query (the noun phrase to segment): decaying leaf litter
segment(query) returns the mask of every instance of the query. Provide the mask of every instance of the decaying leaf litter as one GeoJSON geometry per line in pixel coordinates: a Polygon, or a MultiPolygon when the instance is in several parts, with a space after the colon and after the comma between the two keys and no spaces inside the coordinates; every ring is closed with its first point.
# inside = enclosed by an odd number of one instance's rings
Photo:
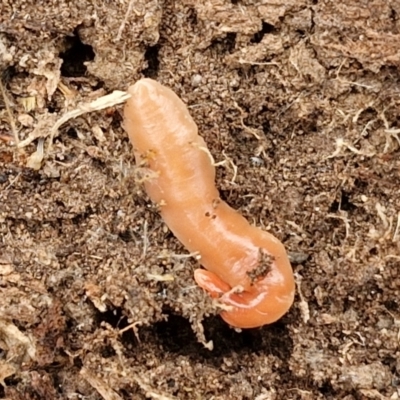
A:
{"type": "Polygon", "coordinates": [[[314,1],[191,1],[51,2],[45,6],[32,1],[2,1],[0,17],[0,63],[4,93],[0,100],[0,349],[0,396],[11,399],[56,399],[89,397],[95,399],[153,398],[158,399],[399,399],[400,177],[399,63],[400,3],[377,1],[318,2],[314,1]],[[295,306],[280,322],[257,330],[235,332],[221,321],[212,302],[194,283],[192,276],[196,263],[169,232],[144,193],[122,123],[120,105],[92,112],[84,107],[115,91],[125,91],[128,85],[143,76],[150,76],[175,90],[187,104],[218,166],[216,182],[223,198],[255,224],[279,236],[293,256],[298,288],[295,306]]]}

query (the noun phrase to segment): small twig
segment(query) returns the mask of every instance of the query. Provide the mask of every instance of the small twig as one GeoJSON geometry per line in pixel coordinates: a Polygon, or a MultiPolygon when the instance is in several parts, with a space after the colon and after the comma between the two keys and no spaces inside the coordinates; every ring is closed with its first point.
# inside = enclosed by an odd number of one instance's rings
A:
{"type": "Polygon", "coordinates": [[[243,118],[244,113],[243,109],[235,102],[234,103],[234,107],[238,110],[240,111],[240,120],[242,128],[252,134],[256,139],[261,140],[261,138],[255,130],[256,129],[251,128],[244,123],[244,116],[243,118]]]}
{"type": "Polygon", "coordinates": [[[149,247],[148,230],[148,225],[147,220],[145,220],[143,226],[143,246],[142,257],[145,257],[147,253],[148,245],[149,247]]]}
{"type": "Polygon", "coordinates": [[[345,214],[341,210],[341,215],[329,214],[327,214],[327,218],[338,219],[342,220],[344,222],[346,234],[345,236],[345,240],[349,237],[350,229],[350,225],[349,220],[345,214]]]}
{"type": "Polygon", "coordinates": [[[198,251],[197,251],[195,252],[194,252],[186,254],[177,254],[173,253],[169,254],[161,254],[156,257],[160,259],[170,258],[179,260],[184,259],[192,258],[193,256],[196,260],[200,260],[200,255],[198,251]]]}
{"type": "Polygon", "coordinates": [[[232,159],[228,156],[226,154],[223,150],[222,153],[225,158],[230,164],[232,166],[233,172],[233,176],[230,182],[233,184],[235,184],[235,182],[237,175],[238,168],[237,167],[234,163],[232,159]]]}
{"type": "Polygon", "coordinates": [[[5,106],[9,117],[11,129],[13,133],[15,144],[18,145],[19,143],[19,139],[18,134],[13,116],[11,110],[8,98],[7,97],[7,96],[2,82],[0,78],[0,88],[2,96],[4,100],[5,106]]]}
{"type": "Polygon", "coordinates": [[[150,385],[137,375],[133,375],[132,378],[144,392],[146,397],[149,397],[156,400],[176,400],[177,398],[168,394],[168,395],[161,392],[158,392],[150,386],[150,385]]]}
{"type": "Polygon", "coordinates": [[[310,319],[310,312],[308,303],[305,298],[303,294],[301,289],[301,285],[303,277],[298,273],[295,273],[295,281],[298,291],[300,299],[299,306],[303,321],[306,325],[310,319]]]}
{"type": "Polygon", "coordinates": [[[397,242],[400,237],[400,213],[399,211],[397,218],[397,222],[395,230],[392,241],[395,242],[397,242]]]}
{"type": "Polygon", "coordinates": [[[208,149],[207,147],[199,146],[198,149],[206,153],[208,156],[212,165],[213,166],[215,167],[224,165],[226,162],[226,160],[221,161],[217,163],[215,162],[214,158],[211,153],[208,149]]]}
{"type": "Polygon", "coordinates": [[[238,60],[239,64],[243,64],[256,65],[260,66],[269,65],[273,65],[279,67],[279,64],[274,62],[263,62],[249,61],[241,58],[238,60]]]}
{"type": "Polygon", "coordinates": [[[358,86],[363,87],[369,89],[373,89],[376,87],[363,84],[356,82],[346,80],[339,77],[341,70],[346,60],[346,58],[344,58],[337,71],[336,72],[336,78],[333,79],[341,83],[345,84],[358,86]]]}
{"type": "Polygon", "coordinates": [[[20,177],[22,174],[23,173],[19,172],[14,179],[11,180],[8,185],[4,190],[8,190],[20,177]]]}
{"type": "Polygon", "coordinates": [[[104,381],[96,376],[87,368],[83,367],[80,372],[80,374],[89,384],[91,386],[97,391],[104,400],[122,400],[122,397],[112,388],[104,381]]]}
{"type": "MultiPolygon", "coordinates": [[[[111,107],[124,102],[132,96],[129,93],[121,91],[115,91],[110,94],[101,97],[91,102],[82,104],[75,109],[68,112],[58,119],[51,129],[49,135],[45,134],[39,136],[45,137],[49,136],[49,142],[47,151],[51,153],[54,138],[57,134],[60,127],[69,120],[90,112],[95,111],[101,110],[106,108],[111,107]]],[[[20,142],[18,146],[20,148],[24,147],[28,145],[38,137],[35,135],[29,135],[26,139],[20,142]]]]}
{"type": "Polygon", "coordinates": [[[374,153],[363,153],[365,152],[359,150],[350,144],[349,144],[342,138],[337,138],[336,141],[336,148],[334,152],[330,155],[324,158],[327,159],[334,158],[340,154],[343,147],[347,148],[347,149],[356,154],[368,157],[372,157],[376,154],[374,153]]]}
{"type": "Polygon", "coordinates": [[[135,336],[139,343],[141,343],[139,335],[138,326],[142,325],[142,322],[140,321],[136,321],[123,328],[119,330],[119,334],[121,335],[125,332],[131,329],[132,329],[133,332],[135,336]]]}
{"type": "Polygon", "coordinates": [[[118,30],[118,33],[115,40],[118,41],[120,40],[124,29],[130,15],[132,11],[134,2],[135,2],[134,0],[130,0],[128,7],[123,20],[118,30]]]}

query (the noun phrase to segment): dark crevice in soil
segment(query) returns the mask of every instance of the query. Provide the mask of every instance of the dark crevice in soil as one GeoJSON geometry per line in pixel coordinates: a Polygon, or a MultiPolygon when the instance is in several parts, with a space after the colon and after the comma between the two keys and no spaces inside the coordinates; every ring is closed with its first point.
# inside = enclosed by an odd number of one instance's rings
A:
{"type": "MultiPolygon", "coordinates": [[[[39,183],[42,179],[42,177],[40,173],[31,169],[23,167],[21,170],[16,170],[18,171],[17,174],[22,174],[20,175],[23,180],[24,181],[28,183],[39,183]]],[[[11,169],[10,171],[10,176],[11,174],[11,169]]]]}
{"type": "Polygon", "coordinates": [[[147,328],[146,337],[154,342],[155,341],[162,345],[165,351],[184,355],[189,355],[206,353],[201,344],[198,343],[188,320],[180,316],[168,312],[164,312],[167,316],[167,320],[156,323],[151,329],[147,328]]]}
{"type": "MultiPolygon", "coordinates": [[[[1,76],[0,78],[4,86],[6,86],[8,82],[12,80],[12,78],[16,76],[17,75],[17,71],[15,66],[10,66],[6,68],[4,68],[1,72],[1,76]]],[[[0,104],[2,104],[3,100],[1,97],[1,102],[0,104]]]]}
{"type": "Polygon", "coordinates": [[[128,243],[133,241],[134,237],[132,234],[132,233],[129,229],[118,233],[118,236],[123,242],[128,243]]]}
{"type": "Polygon", "coordinates": [[[188,22],[192,25],[194,26],[197,25],[198,21],[198,18],[196,10],[193,8],[191,8],[188,13],[188,22]]]}
{"type": "Polygon", "coordinates": [[[235,49],[236,41],[237,34],[236,33],[228,32],[224,38],[222,38],[214,39],[211,43],[210,48],[223,52],[230,53],[235,49]]]}
{"type": "Polygon", "coordinates": [[[70,138],[75,140],[79,139],[78,138],[77,130],[75,128],[71,127],[68,130],[67,128],[66,135],[70,138]]]}
{"type": "Polygon", "coordinates": [[[269,326],[258,329],[249,329],[238,332],[231,328],[218,316],[207,318],[203,323],[206,338],[213,341],[214,348],[211,352],[199,344],[188,320],[184,318],[170,313],[167,320],[156,323],[152,328],[145,328],[140,331],[139,335],[142,341],[147,343],[154,342],[158,343],[163,347],[164,351],[198,359],[199,357],[203,359],[216,361],[233,353],[250,352],[270,354],[274,355],[282,359],[287,359],[290,355],[293,345],[284,323],[278,322],[269,326]]]}
{"type": "MultiPolygon", "coordinates": [[[[16,375],[13,375],[4,379],[4,383],[9,387],[14,386],[16,386],[21,383],[22,379],[17,377],[16,375]]],[[[0,398],[2,398],[5,396],[4,389],[4,388],[1,384],[0,387],[0,398]]]]}
{"type": "Polygon", "coordinates": [[[390,19],[394,22],[396,22],[398,19],[397,13],[395,9],[393,8],[391,8],[390,19]]]}
{"type": "Polygon", "coordinates": [[[0,184],[4,184],[4,183],[8,182],[8,175],[5,173],[0,173],[0,184]]]}
{"type": "Polygon", "coordinates": [[[383,303],[385,307],[386,307],[388,311],[397,312],[399,309],[399,304],[395,301],[397,300],[390,300],[383,303]]]}
{"type": "MultiPolygon", "coordinates": [[[[96,319],[99,325],[104,322],[116,329],[121,330],[125,328],[129,325],[127,317],[123,315],[123,312],[121,308],[113,308],[115,309],[110,309],[104,312],[101,312],[96,309],[95,311],[96,319]]],[[[135,347],[140,344],[132,329],[128,329],[121,334],[121,340],[125,346],[131,347],[132,345],[135,347]]],[[[108,358],[114,355],[114,349],[108,346],[106,346],[102,349],[104,358],[106,353],[108,358]]]]}
{"type": "Polygon", "coordinates": [[[304,39],[306,36],[306,31],[304,30],[298,29],[294,31],[300,36],[300,38],[304,39]]]}
{"type": "Polygon", "coordinates": [[[321,394],[324,396],[328,396],[332,398],[336,398],[334,397],[339,394],[334,390],[330,382],[325,381],[318,389],[320,394],[321,394]]]}
{"type": "Polygon", "coordinates": [[[61,68],[61,75],[65,77],[81,77],[86,75],[87,68],[84,64],[85,62],[94,60],[95,54],[93,50],[92,46],[84,44],[80,39],[78,33],[79,27],[75,29],[73,37],[65,37],[65,44],[66,50],[60,53],[60,57],[63,61],[61,68]]]}
{"type": "MultiPolygon", "coordinates": [[[[271,133],[271,126],[269,120],[266,119],[262,124],[262,126],[263,132],[266,137],[271,133]]],[[[261,111],[264,112],[266,112],[266,110],[261,111]]]]}
{"type": "Polygon", "coordinates": [[[341,210],[344,211],[348,211],[350,212],[356,210],[357,208],[350,200],[350,196],[346,193],[345,192],[341,192],[340,200],[339,201],[335,200],[332,204],[330,208],[329,212],[333,213],[337,212],[341,210]]]}
{"type": "Polygon", "coordinates": [[[115,350],[113,349],[111,345],[106,345],[108,346],[104,346],[101,350],[100,353],[102,357],[107,359],[108,358],[114,357],[116,354],[115,350]]]}
{"type": "Polygon", "coordinates": [[[262,24],[262,29],[255,34],[250,41],[252,42],[250,43],[260,43],[265,35],[268,34],[272,33],[275,31],[275,27],[274,26],[263,21],[262,24]]]}
{"type": "Polygon", "coordinates": [[[104,171],[108,169],[108,164],[105,162],[99,159],[92,159],[92,163],[93,167],[97,169],[97,170],[104,171]]]}
{"type": "Polygon", "coordinates": [[[359,189],[360,193],[361,192],[365,191],[369,185],[369,183],[365,181],[361,180],[357,178],[356,178],[354,182],[354,187],[358,189],[359,189]]]}
{"type": "Polygon", "coordinates": [[[103,322],[105,322],[115,328],[121,329],[127,326],[127,319],[122,313],[122,309],[120,308],[113,308],[115,309],[110,309],[104,312],[102,312],[98,311],[96,317],[98,323],[100,324],[103,322]]]}
{"type": "Polygon", "coordinates": [[[92,215],[95,213],[95,209],[94,211],[91,206],[87,206],[85,211],[82,213],[78,214],[71,218],[71,222],[75,225],[80,225],[92,215]]]}
{"type": "Polygon", "coordinates": [[[156,78],[157,78],[160,63],[159,58],[159,51],[161,47],[158,43],[154,46],[150,46],[146,49],[144,57],[147,62],[147,68],[142,71],[143,75],[146,77],[155,79],[156,78]]]}
{"type": "Polygon", "coordinates": [[[57,112],[61,109],[55,104],[57,103],[53,101],[51,102],[50,102],[47,108],[48,112],[52,114],[53,113],[57,112]]]}
{"type": "Polygon", "coordinates": [[[80,370],[82,368],[83,364],[82,359],[78,357],[74,357],[73,360],[73,365],[80,370]]]}

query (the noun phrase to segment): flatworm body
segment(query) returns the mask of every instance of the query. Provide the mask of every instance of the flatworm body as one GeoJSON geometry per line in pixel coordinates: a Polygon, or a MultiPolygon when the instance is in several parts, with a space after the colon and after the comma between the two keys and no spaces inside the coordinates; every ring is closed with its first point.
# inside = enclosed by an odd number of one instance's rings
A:
{"type": "Polygon", "coordinates": [[[173,91],[148,78],[140,80],[129,88],[131,98],[127,101],[124,112],[125,126],[134,149],[136,164],[144,167],[149,173],[144,183],[147,192],[152,201],[160,206],[161,216],[171,231],[190,252],[199,252],[201,265],[206,269],[197,269],[194,275],[196,282],[213,297],[217,298],[222,309],[221,316],[228,324],[238,328],[253,328],[274,322],[287,312],[293,302],[295,289],[292,269],[285,249],[281,242],[271,234],[253,226],[236,211],[220,199],[215,183],[215,171],[207,147],[185,105],[173,91]]]}

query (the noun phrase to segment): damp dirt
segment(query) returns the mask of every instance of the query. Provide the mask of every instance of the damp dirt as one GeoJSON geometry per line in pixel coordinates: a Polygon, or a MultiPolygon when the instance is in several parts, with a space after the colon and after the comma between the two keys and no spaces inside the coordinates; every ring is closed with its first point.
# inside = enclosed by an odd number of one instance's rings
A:
{"type": "Polygon", "coordinates": [[[3,0],[0,5],[0,64],[1,82],[0,111],[0,398],[16,400],[63,399],[187,399],[232,400],[327,399],[400,399],[400,385],[400,3],[395,1],[249,0],[125,0],[110,2],[96,0],[39,2],[31,0],[3,0]],[[222,198],[256,225],[275,234],[288,248],[296,275],[297,291],[294,306],[279,322],[257,329],[234,331],[221,320],[211,299],[193,282],[193,271],[198,265],[168,230],[144,191],[122,120],[122,104],[92,109],[80,107],[115,91],[123,91],[140,77],[150,77],[172,88],[187,104],[213,156],[218,163],[216,183],[222,198]],[[64,123],[54,130],[61,117],[64,123]]]}

